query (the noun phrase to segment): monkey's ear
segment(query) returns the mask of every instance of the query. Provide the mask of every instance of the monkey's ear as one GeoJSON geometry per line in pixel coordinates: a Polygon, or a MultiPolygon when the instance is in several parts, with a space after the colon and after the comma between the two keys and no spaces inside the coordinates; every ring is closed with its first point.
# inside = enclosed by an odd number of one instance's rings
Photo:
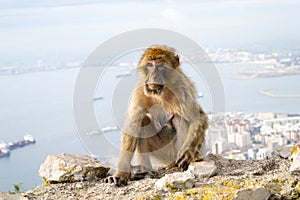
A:
{"type": "Polygon", "coordinates": [[[178,55],[176,55],[174,56],[176,64],[178,67],[180,64],[180,59],[178,55]]]}
{"type": "Polygon", "coordinates": [[[179,63],[179,59],[180,60],[178,55],[175,55],[175,58],[178,63],[179,63]]]}

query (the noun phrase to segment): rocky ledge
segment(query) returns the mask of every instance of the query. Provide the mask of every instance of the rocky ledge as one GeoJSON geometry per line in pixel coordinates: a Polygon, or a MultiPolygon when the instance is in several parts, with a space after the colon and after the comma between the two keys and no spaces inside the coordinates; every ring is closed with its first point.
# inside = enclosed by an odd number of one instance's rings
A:
{"type": "Polygon", "coordinates": [[[42,165],[39,172],[46,184],[18,195],[0,194],[0,199],[51,199],[55,200],[60,199],[124,199],[215,199],[257,200],[270,199],[300,199],[300,184],[299,180],[300,164],[300,145],[293,147],[278,148],[278,154],[263,160],[239,160],[225,159],[221,157],[213,155],[209,155],[201,162],[191,164],[186,172],[180,172],[175,169],[167,170],[157,169],[157,172],[139,181],[131,181],[128,186],[116,187],[111,184],[104,183],[103,178],[107,176],[108,168],[95,161],[87,156],[74,155],[64,154],[49,156],[42,165]]]}

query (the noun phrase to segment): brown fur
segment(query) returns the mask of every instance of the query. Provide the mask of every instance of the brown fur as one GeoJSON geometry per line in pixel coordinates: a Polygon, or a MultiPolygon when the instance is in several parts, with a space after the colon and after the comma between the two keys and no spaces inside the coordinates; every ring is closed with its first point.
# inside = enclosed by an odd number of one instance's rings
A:
{"type": "Polygon", "coordinates": [[[130,105],[128,109],[128,117],[124,127],[124,131],[122,135],[122,142],[121,153],[118,168],[114,175],[106,180],[109,182],[113,182],[117,185],[127,184],[127,181],[136,177],[144,177],[139,175],[147,173],[152,170],[150,156],[159,161],[167,165],[176,166],[184,170],[186,170],[191,161],[195,160],[200,153],[205,137],[205,132],[208,127],[208,120],[207,116],[201,107],[197,102],[196,98],[195,89],[192,83],[180,69],[179,57],[175,53],[174,49],[166,46],[152,46],[145,51],[140,61],[139,66],[140,79],[132,97],[130,105]],[[138,171],[136,166],[132,166],[131,162],[134,154],[136,154],[138,159],[138,171]]]}

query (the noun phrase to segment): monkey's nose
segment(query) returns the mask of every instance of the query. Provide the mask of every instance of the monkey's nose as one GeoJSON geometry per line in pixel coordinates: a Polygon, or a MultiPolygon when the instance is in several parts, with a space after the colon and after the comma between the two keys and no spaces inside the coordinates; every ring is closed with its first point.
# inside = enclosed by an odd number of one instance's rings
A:
{"type": "Polygon", "coordinates": [[[147,87],[151,90],[162,90],[163,89],[163,85],[157,84],[148,84],[147,87]]]}

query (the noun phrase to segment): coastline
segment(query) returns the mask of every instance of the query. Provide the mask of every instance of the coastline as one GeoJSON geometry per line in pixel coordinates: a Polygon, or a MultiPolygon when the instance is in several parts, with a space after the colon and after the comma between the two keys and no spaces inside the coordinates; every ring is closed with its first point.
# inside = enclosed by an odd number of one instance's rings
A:
{"type": "Polygon", "coordinates": [[[272,89],[267,89],[265,90],[259,90],[259,93],[269,97],[276,98],[284,98],[288,99],[295,98],[300,98],[300,95],[288,95],[274,94],[270,92],[268,92],[272,89]]]}
{"type": "Polygon", "coordinates": [[[289,69],[273,70],[260,70],[256,72],[254,71],[243,72],[239,72],[235,73],[232,77],[236,79],[244,80],[248,79],[259,78],[267,78],[276,77],[287,76],[300,75],[300,70],[295,68],[291,68],[293,69],[289,69]]]}

